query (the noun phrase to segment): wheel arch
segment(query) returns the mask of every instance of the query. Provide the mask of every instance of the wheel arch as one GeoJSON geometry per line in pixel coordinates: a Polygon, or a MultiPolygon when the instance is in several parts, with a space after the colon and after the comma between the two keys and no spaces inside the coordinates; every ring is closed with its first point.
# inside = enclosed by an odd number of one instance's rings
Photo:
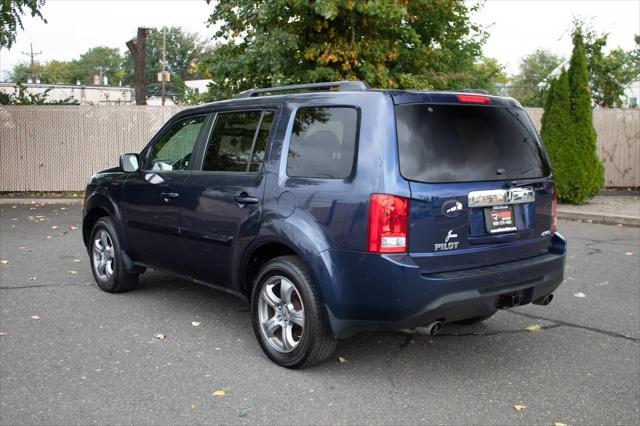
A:
{"type": "Polygon", "coordinates": [[[127,242],[123,230],[122,217],[116,204],[111,198],[100,193],[95,193],[88,197],[85,203],[83,220],[82,225],[82,235],[85,246],[88,246],[92,230],[97,220],[104,216],[112,218],[120,241],[122,242],[123,248],[127,248],[127,242]]]}

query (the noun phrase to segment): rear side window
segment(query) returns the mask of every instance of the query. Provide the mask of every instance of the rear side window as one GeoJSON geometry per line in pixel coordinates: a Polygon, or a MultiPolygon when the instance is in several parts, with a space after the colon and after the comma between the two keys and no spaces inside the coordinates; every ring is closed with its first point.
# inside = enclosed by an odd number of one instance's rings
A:
{"type": "Polygon", "coordinates": [[[293,177],[304,177],[340,179],[350,176],[353,168],[357,134],[358,118],[358,112],[356,108],[342,107],[326,107],[322,108],[299,108],[296,113],[289,148],[287,163],[287,175],[293,177]]]}
{"type": "Polygon", "coordinates": [[[535,131],[523,110],[510,108],[458,105],[437,105],[411,104],[396,107],[397,131],[401,173],[406,179],[433,183],[474,181],[508,180],[541,177],[549,175],[549,169],[535,135],[535,131]]]}
{"type": "Polygon", "coordinates": [[[218,113],[208,144],[203,167],[203,171],[234,171],[239,172],[258,171],[262,165],[273,118],[273,111],[238,111],[240,112],[218,113]]]}

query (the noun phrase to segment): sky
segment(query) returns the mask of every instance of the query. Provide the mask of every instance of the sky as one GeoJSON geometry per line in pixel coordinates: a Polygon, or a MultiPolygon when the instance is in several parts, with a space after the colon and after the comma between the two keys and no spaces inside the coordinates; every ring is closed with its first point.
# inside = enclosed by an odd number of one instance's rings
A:
{"type": "MultiPolygon", "coordinates": [[[[25,30],[19,30],[16,42],[11,50],[0,49],[0,81],[15,64],[30,60],[23,52],[29,52],[31,42],[35,52],[43,52],[35,58],[41,61],[74,59],[91,47],[103,45],[126,50],[125,42],[134,37],[137,27],[180,26],[190,32],[200,33],[204,39],[211,39],[214,31],[205,24],[213,8],[203,0],[47,0],[42,11],[48,24],[26,15],[23,20],[25,30]]],[[[640,0],[487,0],[480,12],[473,16],[472,20],[486,27],[491,35],[484,47],[485,56],[496,57],[510,75],[517,73],[521,58],[540,47],[567,58],[571,52],[570,25],[574,17],[579,17],[592,24],[596,31],[610,33],[607,49],[621,47],[627,50],[634,47],[633,35],[640,32],[640,0]]]]}

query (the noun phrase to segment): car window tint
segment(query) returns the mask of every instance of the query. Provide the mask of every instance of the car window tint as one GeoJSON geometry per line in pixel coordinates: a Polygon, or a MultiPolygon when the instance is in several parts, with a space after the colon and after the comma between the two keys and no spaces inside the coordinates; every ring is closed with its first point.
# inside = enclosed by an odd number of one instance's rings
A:
{"type": "Polygon", "coordinates": [[[357,132],[358,112],[355,108],[339,107],[326,107],[324,108],[300,108],[296,113],[289,148],[287,164],[287,175],[294,177],[337,178],[345,178],[351,174],[353,167],[357,132]]]}
{"type": "Polygon", "coordinates": [[[246,172],[256,131],[262,112],[258,111],[245,111],[241,112],[219,113],[216,120],[208,145],[202,170],[209,171],[239,171],[246,172]]]}
{"type": "Polygon", "coordinates": [[[548,167],[536,137],[534,128],[523,110],[511,108],[459,105],[439,105],[411,104],[396,107],[397,133],[400,156],[400,169],[403,176],[411,180],[434,183],[476,181],[507,180],[542,177],[549,174],[548,167]]]}
{"type": "Polygon", "coordinates": [[[146,164],[148,169],[160,171],[169,171],[184,170],[189,167],[191,156],[204,120],[204,116],[200,116],[181,120],[164,133],[156,143],[152,147],[146,164]]]}
{"type": "Polygon", "coordinates": [[[270,132],[273,123],[274,111],[265,111],[262,120],[259,131],[257,136],[249,170],[252,171],[259,171],[263,163],[270,132]]]}

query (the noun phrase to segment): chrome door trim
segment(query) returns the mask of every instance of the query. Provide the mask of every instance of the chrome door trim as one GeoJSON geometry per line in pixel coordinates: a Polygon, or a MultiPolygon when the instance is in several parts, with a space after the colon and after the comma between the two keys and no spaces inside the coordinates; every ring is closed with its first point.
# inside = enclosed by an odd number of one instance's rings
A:
{"type": "Polygon", "coordinates": [[[498,205],[531,203],[535,201],[535,193],[533,189],[529,188],[512,188],[507,190],[501,189],[477,191],[473,191],[468,194],[468,207],[486,207],[498,205]]]}

